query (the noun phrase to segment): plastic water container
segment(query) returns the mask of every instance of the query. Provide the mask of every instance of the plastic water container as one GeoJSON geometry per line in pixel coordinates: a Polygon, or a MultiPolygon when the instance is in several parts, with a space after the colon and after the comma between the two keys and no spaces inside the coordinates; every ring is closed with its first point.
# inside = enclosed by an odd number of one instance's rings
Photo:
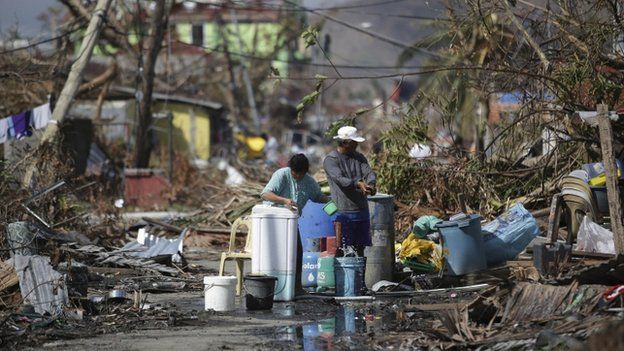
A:
{"type": "MultiPolygon", "coordinates": [[[[607,193],[606,186],[589,186],[594,196],[597,207],[597,209],[600,214],[609,215],[609,209],[607,193]]],[[[620,199],[624,199],[624,185],[620,186],[619,185],[620,199]]]]}
{"type": "Polygon", "coordinates": [[[480,222],[481,216],[474,214],[458,220],[440,222],[436,226],[440,232],[443,242],[443,246],[445,254],[445,266],[450,275],[461,275],[482,270],[486,268],[486,258],[480,222]]]}
{"type": "Polygon", "coordinates": [[[318,323],[307,324],[302,326],[303,340],[303,349],[306,351],[316,351],[321,350],[316,343],[319,336],[320,336],[319,325],[318,323]]]}
{"type": "Polygon", "coordinates": [[[533,239],[539,234],[539,228],[536,220],[531,214],[521,203],[517,203],[493,221],[486,224],[482,228],[482,234],[486,259],[488,265],[495,265],[513,259],[528,246],[533,239]]]}
{"type": "Polygon", "coordinates": [[[334,265],[334,255],[330,255],[326,256],[318,257],[317,287],[318,290],[329,289],[335,288],[334,265]]]}
{"type": "Polygon", "coordinates": [[[302,287],[307,288],[316,288],[317,284],[318,261],[320,254],[319,252],[304,252],[302,260],[302,271],[301,280],[302,287]]]}
{"type": "Polygon", "coordinates": [[[299,231],[303,243],[306,238],[318,238],[331,236],[335,236],[333,221],[335,220],[336,214],[330,216],[322,209],[325,204],[308,201],[302,210],[302,214],[298,222],[299,231]]]}
{"type": "Polygon", "coordinates": [[[361,296],[364,289],[364,274],[366,263],[366,257],[339,257],[334,259],[334,269],[336,289],[336,296],[361,296]]]}
{"type": "Polygon", "coordinates": [[[235,298],[237,279],[235,276],[205,276],[204,279],[205,306],[205,310],[212,310],[221,312],[234,310],[235,306],[235,298]]]}
{"type": "Polygon", "coordinates": [[[292,301],[295,294],[296,252],[297,248],[297,214],[285,208],[262,205],[255,205],[252,210],[251,218],[252,232],[252,274],[263,274],[276,277],[274,301],[292,301]]]}

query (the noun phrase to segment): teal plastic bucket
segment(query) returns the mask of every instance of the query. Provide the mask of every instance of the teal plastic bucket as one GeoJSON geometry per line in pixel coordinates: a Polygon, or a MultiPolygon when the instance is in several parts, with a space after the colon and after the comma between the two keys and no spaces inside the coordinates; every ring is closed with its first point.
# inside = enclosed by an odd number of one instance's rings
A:
{"type": "Polygon", "coordinates": [[[441,222],[436,225],[440,232],[443,241],[443,245],[445,256],[445,267],[449,275],[461,275],[486,269],[487,265],[486,263],[485,248],[481,231],[481,226],[480,222],[481,216],[474,214],[461,219],[441,222]]]}
{"type": "Polygon", "coordinates": [[[336,291],[336,296],[361,296],[364,290],[364,279],[366,263],[366,257],[339,257],[334,259],[334,268],[336,291]]]}
{"type": "Polygon", "coordinates": [[[334,262],[334,256],[328,256],[326,257],[319,257],[318,262],[317,285],[317,290],[331,289],[335,288],[334,262]]]}

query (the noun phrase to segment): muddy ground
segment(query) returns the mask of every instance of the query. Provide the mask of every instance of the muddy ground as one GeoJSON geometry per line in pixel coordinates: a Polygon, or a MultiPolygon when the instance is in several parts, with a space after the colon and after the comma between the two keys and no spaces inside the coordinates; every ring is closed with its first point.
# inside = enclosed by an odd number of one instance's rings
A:
{"type": "MultiPolygon", "coordinates": [[[[337,302],[330,298],[312,297],[294,302],[276,302],[272,311],[246,311],[244,298],[237,298],[237,310],[227,313],[204,311],[204,299],[202,290],[171,293],[147,294],[143,312],[129,314],[120,310],[109,310],[93,322],[79,322],[72,326],[66,326],[67,334],[44,334],[34,339],[39,341],[25,349],[66,350],[187,350],[340,350],[347,349],[364,350],[398,348],[401,344],[418,337],[420,332],[413,312],[405,314],[400,307],[407,304],[432,300],[426,297],[414,298],[378,298],[374,301],[360,302],[337,302]]],[[[216,252],[198,250],[193,252],[190,263],[212,273],[218,264],[216,252]]],[[[441,302],[457,301],[460,297],[456,294],[438,296],[434,299],[441,302]]],[[[423,315],[423,321],[436,319],[420,311],[423,315]]]]}
{"type": "MultiPolygon", "coordinates": [[[[510,266],[487,270],[482,274],[457,279],[445,278],[435,282],[431,276],[425,280],[435,286],[423,287],[423,281],[416,282],[426,291],[410,293],[395,293],[378,294],[367,301],[338,301],[328,296],[308,295],[294,302],[276,302],[271,311],[246,311],[244,298],[237,298],[236,311],[225,313],[205,311],[202,280],[204,275],[215,275],[220,251],[216,249],[191,249],[186,252],[193,278],[188,278],[182,292],[145,291],[139,306],[133,299],[83,305],[86,315],[73,321],[69,318],[53,319],[46,322],[28,320],[28,312],[19,312],[11,325],[21,327],[21,335],[1,341],[9,349],[48,350],[279,350],[525,350],[545,349],[570,350],[582,349],[601,350],[605,347],[584,347],[599,344],[607,339],[597,337],[583,345],[589,336],[611,323],[617,330],[623,324],[624,316],[624,300],[601,307],[600,298],[606,287],[602,285],[559,284],[553,285],[514,281],[520,278],[510,278],[510,266]],[[477,284],[466,290],[460,288],[471,284],[477,284]]],[[[111,268],[117,283],[132,291],[131,285],[145,279],[163,280],[163,276],[149,277],[143,276],[123,277],[123,270],[111,268]]],[[[528,260],[513,263],[519,267],[531,267],[528,260]]],[[[111,288],[90,287],[90,294],[111,288]]],[[[624,346],[624,335],[611,340],[624,346]]]]}

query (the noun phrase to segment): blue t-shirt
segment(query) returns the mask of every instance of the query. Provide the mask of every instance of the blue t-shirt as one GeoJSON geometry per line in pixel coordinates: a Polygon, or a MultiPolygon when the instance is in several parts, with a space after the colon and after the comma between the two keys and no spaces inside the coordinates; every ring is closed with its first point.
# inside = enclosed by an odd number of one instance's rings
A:
{"type": "MultiPolygon", "coordinates": [[[[322,194],[319,184],[307,173],[302,179],[298,181],[293,178],[289,167],[284,167],[274,172],[271,178],[263,190],[262,193],[272,192],[277,195],[286,198],[294,200],[297,204],[299,214],[309,199],[316,202],[321,202],[322,194]]],[[[273,202],[265,201],[265,204],[275,205],[273,202]]]]}

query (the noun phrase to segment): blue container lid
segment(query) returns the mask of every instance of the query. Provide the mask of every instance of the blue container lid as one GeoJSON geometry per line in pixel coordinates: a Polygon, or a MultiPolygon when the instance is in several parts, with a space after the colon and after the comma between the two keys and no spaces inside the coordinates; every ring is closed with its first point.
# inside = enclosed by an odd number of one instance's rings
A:
{"type": "Polygon", "coordinates": [[[481,215],[477,214],[473,214],[471,215],[467,215],[464,217],[451,221],[444,221],[440,222],[435,226],[438,228],[459,227],[463,227],[467,226],[471,224],[475,221],[480,221],[481,217],[481,215]]]}

